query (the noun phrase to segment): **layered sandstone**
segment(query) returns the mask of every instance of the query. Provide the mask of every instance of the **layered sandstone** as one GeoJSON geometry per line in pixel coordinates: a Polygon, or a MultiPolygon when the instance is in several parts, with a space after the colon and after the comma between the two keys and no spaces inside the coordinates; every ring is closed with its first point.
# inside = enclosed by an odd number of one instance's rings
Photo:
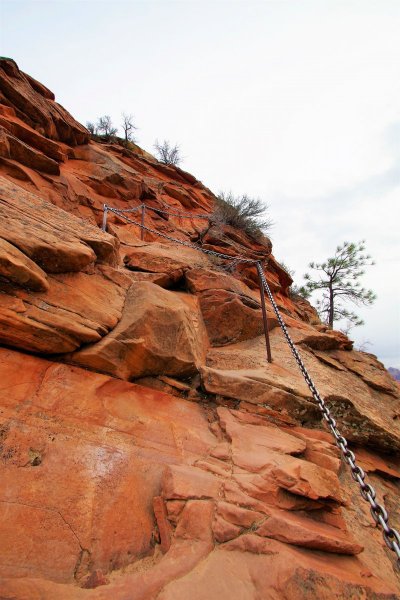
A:
{"type": "MultiPolygon", "coordinates": [[[[317,385],[388,509],[394,526],[400,527],[398,514],[400,426],[399,387],[373,355],[354,351],[350,339],[321,325],[312,306],[287,294],[291,279],[273,257],[268,237],[256,242],[235,229],[195,215],[211,215],[214,196],[201,182],[179,168],[163,165],[136,146],[90,140],[87,130],[56,103],[52,93],[9,60],[0,60],[0,423],[0,450],[4,479],[0,494],[0,597],[18,599],[193,599],[399,598],[399,585],[390,554],[321,419],[321,415],[283,337],[271,307],[267,306],[273,362],[267,364],[257,272],[254,265],[231,263],[200,252],[195,247],[264,261],[266,276],[293,339],[317,385]],[[151,230],[196,246],[192,249],[148,232],[141,238],[139,226],[109,213],[107,232],[100,231],[104,203],[119,208],[137,207],[147,204],[145,223],[151,230]],[[194,215],[189,218],[165,214],[165,209],[194,215]]],[[[128,217],[137,223],[141,213],[134,212],[128,217]]]]}

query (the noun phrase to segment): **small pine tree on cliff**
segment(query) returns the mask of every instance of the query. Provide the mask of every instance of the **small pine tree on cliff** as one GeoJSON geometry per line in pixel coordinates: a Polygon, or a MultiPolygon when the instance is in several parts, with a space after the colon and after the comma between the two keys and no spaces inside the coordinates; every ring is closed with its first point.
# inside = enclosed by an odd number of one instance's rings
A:
{"type": "Polygon", "coordinates": [[[306,283],[304,287],[309,293],[319,290],[323,291],[322,299],[317,302],[317,309],[322,319],[332,328],[335,320],[346,319],[354,326],[362,325],[363,321],[353,312],[349,311],[343,306],[343,302],[349,301],[356,305],[372,305],[376,298],[372,290],[368,290],[362,287],[359,280],[364,273],[363,267],[375,264],[369,255],[364,254],[365,248],[364,241],[356,243],[345,242],[337,248],[334,256],[321,263],[310,262],[309,267],[317,272],[314,279],[308,272],[304,276],[306,283]]]}

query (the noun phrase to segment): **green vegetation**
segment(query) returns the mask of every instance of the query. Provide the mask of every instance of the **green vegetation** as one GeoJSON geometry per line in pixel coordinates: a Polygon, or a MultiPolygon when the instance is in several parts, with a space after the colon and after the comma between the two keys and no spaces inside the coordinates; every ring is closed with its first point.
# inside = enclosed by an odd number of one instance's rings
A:
{"type": "Polygon", "coordinates": [[[365,254],[365,241],[355,243],[344,242],[342,246],[338,246],[334,256],[321,263],[310,262],[309,267],[316,272],[313,279],[309,273],[304,274],[306,281],[304,288],[309,294],[318,290],[322,290],[322,298],[317,303],[317,309],[322,319],[332,328],[334,321],[346,318],[350,326],[362,325],[363,321],[353,312],[349,311],[343,306],[343,302],[350,302],[358,306],[363,305],[372,305],[376,298],[372,290],[368,290],[362,287],[359,280],[365,272],[363,267],[374,264],[369,255],[365,254]]]}
{"type": "Polygon", "coordinates": [[[245,195],[235,197],[231,192],[226,193],[222,192],[216,197],[214,208],[212,215],[212,220],[218,224],[226,224],[241,230],[253,239],[257,240],[272,227],[272,221],[265,217],[269,207],[259,199],[252,198],[245,194],[245,195]]]}

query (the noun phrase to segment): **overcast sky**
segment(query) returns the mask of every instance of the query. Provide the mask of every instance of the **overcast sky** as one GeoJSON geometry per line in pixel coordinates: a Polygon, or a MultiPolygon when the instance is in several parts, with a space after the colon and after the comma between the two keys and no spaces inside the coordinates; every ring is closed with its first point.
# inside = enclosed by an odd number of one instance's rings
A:
{"type": "Polygon", "coordinates": [[[1,0],[1,54],[15,59],[21,69],[36,77],[54,91],[58,100],[82,123],[108,113],[118,125],[123,110],[135,115],[139,144],[151,151],[156,138],[179,142],[185,159],[183,166],[214,191],[229,190],[261,197],[268,205],[275,225],[271,234],[275,256],[294,270],[299,284],[310,260],[319,261],[331,255],[338,243],[364,239],[377,264],[369,270],[363,282],[379,296],[373,308],[358,310],[367,324],[351,332],[358,345],[368,341],[367,350],[378,355],[385,365],[400,368],[399,259],[400,137],[400,0],[295,0],[165,1],[33,0],[1,0]]]}

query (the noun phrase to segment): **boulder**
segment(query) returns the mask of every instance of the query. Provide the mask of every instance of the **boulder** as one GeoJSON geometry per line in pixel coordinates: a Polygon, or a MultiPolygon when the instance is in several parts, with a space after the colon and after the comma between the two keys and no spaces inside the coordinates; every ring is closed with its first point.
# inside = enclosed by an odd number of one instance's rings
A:
{"type": "MultiPolygon", "coordinates": [[[[71,352],[82,345],[99,341],[106,333],[115,327],[121,317],[126,291],[130,284],[129,278],[121,279],[118,284],[98,271],[92,274],[80,273],[54,275],[42,280],[47,287],[47,291],[37,292],[19,289],[9,284],[2,284],[3,294],[0,294],[0,343],[32,352],[50,354],[71,352]]],[[[22,279],[21,271],[17,271],[22,279]]],[[[32,271],[36,276],[38,271],[32,271]]]]}
{"type": "MultiPolygon", "coordinates": [[[[245,283],[223,272],[202,268],[194,268],[185,272],[186,285],[191,292],[199,295],[201,309],[211,344],[216,347],[245,340],[264,334],[264,329],[259,292],[251,290],[245,283]]],[[[268,327],[270,331],[279,324],[274,314],[268,310],[268,327]]]]}
{"type": "Polygon", "coordinates": [[[10,244],[5,240],[0,238],[0,276],[14,284],[22,287],[36,291],[46,291],[49,287],[46,274],[39,266],[14,246],[10,244]]]}
{"type": "Polygon", "coordinates": [[[3,130],[3,134],[6,138],[8,148],[0,154],[3,158],[9,158],[38,171],[54,175],[59,175],[60,171],[58,163],[44,154],[39,150],[30,146],[16,137],[3,130]]]}
{"type": "MultiPolygon", "coordinates": [[[[262,311],[258,302],[245,296],[240,295],[224,290],[213,290],[211,291],[202,293],[200,297],[200,306],[211,344],[214,346],[221,346],[253,338],[264,334],[264,329],[262,311]]],[[[269,332],[278,325],[277,318],[270,313],[268,315],[268,326],[269,332]]]]}
{"type": "Polygon", "coordinates": [[[75,363],[128,380],[151,375],[189,376],[195,373],[204,361],[207,344],[207,337],[201,317],[195,307],[187,304],[180,295],[163,289],[153,283],[140,282],[131,286],[127,295],[121,319],[113,331],[96,344],[87,347],[69,357],[75,363]]]}
{"type": "Polygon", "coordinates": [[[116,259],[118,241],[97,228],[66,212],[40,197],[29,192],[4,178],[0,176],[0,237],[16,247],[48,273],[60,273],[81,270],[89,264],[98,261],[115,264],[116,259]]]}
{"type": "Polygon", "coordinates": [[[164,277],[161,281],[163,287],[172,286],[182,280],[185,270],[190,269],[198,265],[208,265],[208,259],[206,255],[193,249],[177,245],[167,244],[163,244],[156,242],[149,244],[138,242],[136,247],[128,249],[125,254],[124,263],[127,268],[135,272],[142,272],[156,274],[164,277]]]}

